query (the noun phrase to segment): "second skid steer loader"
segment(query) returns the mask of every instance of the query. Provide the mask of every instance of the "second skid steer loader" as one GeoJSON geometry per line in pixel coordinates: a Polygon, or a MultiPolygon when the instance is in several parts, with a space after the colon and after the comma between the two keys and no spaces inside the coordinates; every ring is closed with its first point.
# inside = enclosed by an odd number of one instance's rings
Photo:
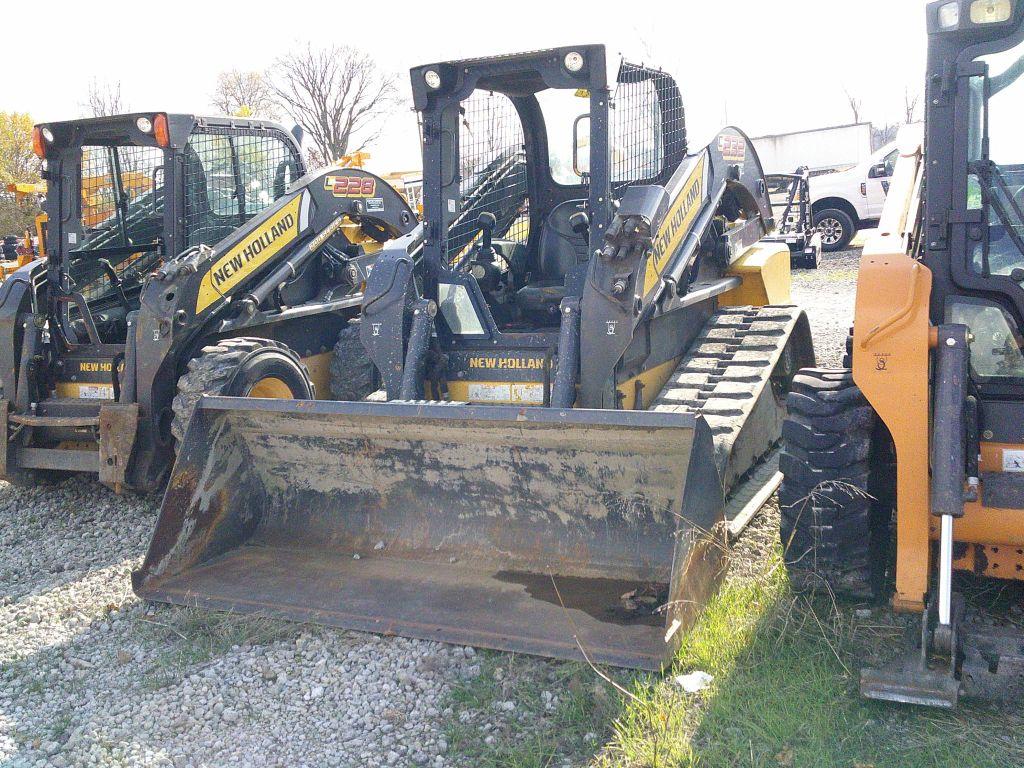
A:
{"type": "Polygon", "coordinates": [[[736,494],[778,441],[790,376],[813,358],[807,321],[789,302],[789,248],[763,239],[773,228],[770,203],[756,152],[740,130],[726,129],[707,147],[688,154],[680,93],[665,72],[626,63],[608,72],[604,47],[592,45],[418,67],[412,71],[413,95],[423,124],[424,225],[380,252],[362,306],[361,337],[383,380],[382,402],[339,403],[203,399],[186,435],[145,561],[132,580],[137,593],[149,599],[261,612],[361,629],[658,670],[670,658],[684,631],[717,583],[727,542],[726,499],[736,494]]]}
{"type": "Polygon", "coordinates": [[[35,128],[35,150],[47,161],[46,258],[24,266],[2,283],[0,304],[0,478],[33,483],[42,475],[89,472],[114,489],[155,490],[165,478],[196,401],[205,393],[294,398],[323,397],[357,398],[374,388],[372,368],[349,321],[358,314],[364,281],[382,244],[415,228],[417,217],[401,197],[384,181],[361,169],[327,169],[307,175],[297,141],[279,126],[262,121],[156,113],[140,113],[44,124],[35,128]]]}

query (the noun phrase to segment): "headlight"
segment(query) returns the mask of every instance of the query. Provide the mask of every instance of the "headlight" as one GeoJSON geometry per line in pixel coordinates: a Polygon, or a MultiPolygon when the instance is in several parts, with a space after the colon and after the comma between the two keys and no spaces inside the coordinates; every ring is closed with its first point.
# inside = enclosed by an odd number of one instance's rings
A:
{"type": "Polygon", "coordinates": [[[147,134],[151,132],[153,127],[151,120],[145,117],[141,117],[136,120],[136,125],[139,131],[147,134]]]}
{"type": "Polygon", "coordinates": [[[441,85],[441,78],[439,73],[435,70],[426,70],[424,74],[424,80],[427,86],[432,89],[438,89],[441,85]]]}
{"type": "Polygon", "coordinates": [[[939,24],[942,29],[948,30],[956,28],[959,24],[960,16],[959,0],[955,0],[942,5],[939,9],[938,14],[939,24]]]}
{"type": "Polygon", "coordinates": [[[980,24],[1001,23],[1010,19],[1012,15],[1012,0],[974,0],[970,7],[970,19],[973,24],[980,24]]]}
{"type": "Polygon", "coordinates": [[[566,54],[564,58],[564,65],[567,70],[574,73],[581,71],[584,65],[584,58],[582,54],[575,51],[573,51],[566,54]]]}
{"type": "Polygon", "coordinates": [[[41,130],[42,137],[44,138],[47,143],[52,143],[54,140],[54,135],[51,130],[47,127],[43,127],[41,130]]]}

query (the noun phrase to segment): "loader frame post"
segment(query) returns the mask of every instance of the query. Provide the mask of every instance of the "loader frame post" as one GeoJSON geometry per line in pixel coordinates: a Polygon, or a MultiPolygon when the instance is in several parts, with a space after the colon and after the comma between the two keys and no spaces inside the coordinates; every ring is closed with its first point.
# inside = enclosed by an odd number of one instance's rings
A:
{"type": "Polygon", "coordinates": [[[564,408],[572,407],[576,397],[576,386],[578,377],[580,324],[579,319],[580,303],[578,298],[566,298],[560,303],[561,319],[559,342],[559,359],[551,399],[551,407],[564,408]]]}
{"type": "Polygon", "coordinates": [[[936,360],[935,394],[934,398],[931,500],[931,513],[941,519],[938,584],[938,626],[936,630],[937,645],[946,645],[954,665],[956,648],[950,647],[953,632],[951,614],[952,598],[953,522],[964,515],[964,498],[966,478],[966,443],[965,414],[969,358],[968,329],[962,325],[943,325],[938,328],[938,343],[935,354],[936,360]]]}
{"type": "Polygon", "coordinates": [[[421,395],[419,387],[433,328],[433,323],[437,310],[436,303],[428,299],[418,299],[412,313],[412,328],[401,381],[400,400],[417,400],[421,395]]]}

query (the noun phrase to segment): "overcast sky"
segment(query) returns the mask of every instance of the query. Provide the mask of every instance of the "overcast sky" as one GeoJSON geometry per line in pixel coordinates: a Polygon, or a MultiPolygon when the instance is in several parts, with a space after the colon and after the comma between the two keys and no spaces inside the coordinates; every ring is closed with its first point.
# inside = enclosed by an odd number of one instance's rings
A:
{"type": "MultiPolygon", "coordinates": [[[[664,68],[677,78],[684,98],[692,146],[705,142],[727,121],[755,136],[852,122],[845,90],[863,100],[862,118],[879,124],[902,121],[905,88],[916,94],[923,85],[925,58],[924,0],[614,0],[479,2],[380,0],[368,3],[307,1],[268,4],[242,0],[231,2],[180,0],[169,2],[72,2],[53,0],[48,3],[5,2],[2,15],[4,76],[0,92],[0,110],[29,112],[37,122],[81,116],[90,82],[111,83],[121,80],[123,100],[130,109],[208,113],[216,74],[226,69],[261,70],[296,43],[349,44],[371,51],[383,67],[399,74],[402,91],[407,92],[409,67],[434,61],[582,43],[605,42],[612,52],[664,68]]],[[[371,150],[371,168],[380,172],[418,167],[415,119],[406,108],[388,119],[388,132],[371,150]]]]}

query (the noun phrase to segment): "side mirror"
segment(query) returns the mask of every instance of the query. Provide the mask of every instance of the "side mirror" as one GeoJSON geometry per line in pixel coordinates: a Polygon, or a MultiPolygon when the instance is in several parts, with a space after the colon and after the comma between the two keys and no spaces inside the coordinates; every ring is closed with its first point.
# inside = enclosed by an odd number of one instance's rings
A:
{"type": "Polygon", "coordinates": [[[885,163],[878,163],[870,168],[869,173],[869,178],[873,179],[880,178],[886,178],[891,174],[889,174],[885,163]]]}
{"type": "Polygon", "coordinates": [[[589,175],[590,155],[590,114],[582,114],[576,118],[573,124],[573,144],[572,163],[574,173],[581,178],[589,175]],[[581,132],[580,126],[583,122],[587,123],[585,132],[581,132]]]}

